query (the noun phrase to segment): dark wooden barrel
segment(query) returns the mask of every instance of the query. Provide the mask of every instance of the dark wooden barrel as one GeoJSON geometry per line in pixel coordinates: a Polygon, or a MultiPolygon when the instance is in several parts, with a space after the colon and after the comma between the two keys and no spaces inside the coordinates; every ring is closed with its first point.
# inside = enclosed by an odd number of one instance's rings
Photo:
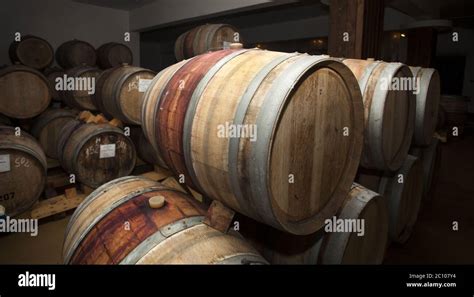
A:
{"type": "Polygon", "coordinates": [[[468,106],[469,98],[464,96],[450,95],[442,95],[441,98],[440,104],[445,112],[445,124],[450,130],[447,135],[453,135],[451,130],[454,126],[458,128],[458,134],[462,135],[464,131],[464,127],[466,122],[468,118],[468,106]]]}
{"type": "Polygon", "coordinates": [[[437,69],[416,67],[410,67],[414,77],[419,83],[419,91],[416,95],[416,108],[415,125],[413,137],[413,145],[420,146],[429,146],[433,138],[437,123],[440,98],[440,78],[437,69]]]}
{"type": "Polygon", "coordinates": [[[211,51],[215,51],[223,49],[228,49],[231,43],[242,43],[242,40],[236,28],[227,24],[206,24],[195,28],[186,32],[179,36],[175,43],[175,56],[178,61],[185,59],[211,51]]]}
{"type": "Polygon", "coordinates": [[[96,65],[96,52],[93,46],[85,41],[77,40],[72,40],[64,43],[59,46],[56,51],[56,61],[62,68],[67,69],[83,65],[93,66],[96,65]]]}
{"type": "Polygon", "coordinates": [[[348,68],[338,60],[323,56],[312,56],[250,49],[246,50],[225,50],[207,53],[176,64],[160,72],[154,79],[145,96],[142,124],[147,137],[156,148],[170,169],[178,176],[182,175],[190,187],[248,216],[291,233],[310,234],[322,227],[326,218],[334,215],[342,204],[351,185],[359,163],[363,134],[363,113],[362,100],[357,81],[348,68]],[[229,123],[244,133],[238,137],[227,129],[229,123]]]}
{"type": "Polygon", "coordinates": [[[263,264],[267,263],[253,248],[237,235],[222,233],[202,223],[206,212],[204,207],[188,195],[142,177],[125,177],[107,183],[89,195],[75,211],[67,227],[63,250],[63,259],[66,264],[263,264]],[[130,222],[129,229],[123,223],[130,222]],[[157,204],[157,199],[164,203],[157,204]]]}
{"type": "Polygon", "coordinates": [[[417,219],[423,195],[423,170],[421,161],[416,157],[408,155],[402,167],[396,172],[392,174],[384,173],[362,172],[358,178],[358,182],[366,187],[383,195],[387,200],[389,215],[389,239],[394,242],[403,244],[408,240],[412,232],[417,219]]]}
{"type": "Polygon", "coordinates": [[[350,225],[355,230],[344,230],[340,232],[328,232],[338,230],[331,230],[326,227],[313,234],[300,236],[285,233],[242,217],[237,218],[242,235],[251,242],[271,264],[357,264],[361,265],[374,264],[381,264],[384,258],[388,237],[388,216],[386,200],[378,194],[358,184],[354,183],[343,205],[334,218],[328,218],[328,223],[334,220],[345,220],[344,224],[350,225]],[[363,234],[356,228],[363,225],[363,234]]]}
{"type": "Polygon", "coordinates": [[[40,70],[45,68],[52,64],[54,60],[54,51],[51,45],[45,40],[36,36],[29,35],[22,37],[20,42],[12,42],[9,49],[9,53],[10,59],[13,63],[18,62],[26,66],[36,69],[40,70]]]}
{"type": "Polygon", "coordinates": [[[344,59],[343,63],[349,67],[357,78],[363,95],[365,116],[365,128],[364,147],[361,162],[362,167],[371,169],[395,171],[401,167],[408,153],[409,148],[412,141],[415,124],[416,100],[412,90],[398,90],[388,87],[395,77],[399,82],[412,79],[412,73],[408,66],[398,63],[388,63],[379,61],[344,59]]]}
{"type": "Polygon", "coordinates": [[[107,116],[115,117],[125,123],[134,124],[141,124],[141,112],[144,94],[152,80],[156,74],[154,71],[138,67],[123,65],[123,66],[112,68],[106,72],[103,76],[99,76],[98,88],[94,100],[101,111],[107,116]]]}
{"type": "Polygon", "coordinates": [[[145,162],[149,164],[157,165],[161,167],[166,168],[166,163],[161,159],[159,154],[155,150],[149,141],[147,140],[145,135],[142,130],[140,126],[135,126],[131,128],[130,136],[132,140],[135,145],[138,157],[145,162]]]}
{"type": "Polygon", "coordinates": [[[44,74],[48,80],[52,94],[52,99],[55,101],[62,101],[61,92],[57,90],[56,89],[57,82],[57,78],[63,78],[66,73],[66,71],[60,68],[56,67],[53,67],[45,69],[44,74]]]}
{"type": "Polygon", "coordinates": [[[37,202],[43,191],[46,181],[47,160],[38,142],[26,132],[22,131],[19,137],[15,135],[14,127],[0,126],[0,204],[5,208],[7,216],[14,216],[28,210],[31,206],[37,202]]]}
{"type": "Polygon", "coordinates": [[[0,114],[0,125],[2,125],[11,126],[12,124],[12,123],[11,119],[4,115],[0,114]]]}
{"type": "Polygon", "coordinates": [[[60,138],[58,141],[58,152],[61,152],[59,159],[62,166],[66,172],[75,174],[76,180],[92,188],[96,188],[101,185],[111,180],[128,175],[132,172],[135,164],[136,155],[135,148],[132,142],[128,137],[124,135],[122,130],[109,124],[86,124],[73,120],[68,123],[66,123],[60,133],[60,138]]]}
{"type": "Polygon", "coordinates": [[[32,118],[38,115],[47,108],[51,101],[51,92],[47,78],[40,72],[32,68],[21,65],[12,65],[0,70],[0,112],[11,118],[23,119],[32,118]]]}
{"type": "Polygon", "coordinates": [[[77,115],[75,111],[64,109],[49,109],[42,114],[36,119],[31,128],[31,134],[38,140],[42,147],[46,155],[50,158],[54,159],[58,159],[57,150],[58,143],[61,131],[66,123],[75,118],[77,115]]]}
{"type": "Polygon", "coordinates": [[[423,193],[425,200],[431,200],[433,195],[432,188],[433,184],[436,184],[437,177],[441,159],[441,146],[440,142],[438,138],[433,138],[430,145],[427,147],[414,147],[410,149],[410,154],[420,159],[422,163],[423,171],[423,193]]]}
{"type": "Polygon", "coordinates": [[[118,66],[125,63],[131,65],[133,62],[133,55],[129,47],[123,44],[114,42],[110,42],[102,45],[97,50],[97,61],[100,68],[105,69],[113,67],[118,66]]]}
{"type": "MultiPolygon", "coordinates": [[[[95,67],[87,66],[82,65],[72,68],[66,71],[67,79],[71,78],[78,79],[82,82],[90,81],[91,85],[93,84],[94,90],[91,92],[86,88],[83,87],[81,90],[73,90],[59,91],[60,96],[65,104],[72,108],[75,108],[81,110],[97,110],[97,109],[92,98],[97,90],[97,78],[99,77],[101,70],[95,67]]],[[[85,86],[84,83],[81,83],[82,86],[85,86]]]]}

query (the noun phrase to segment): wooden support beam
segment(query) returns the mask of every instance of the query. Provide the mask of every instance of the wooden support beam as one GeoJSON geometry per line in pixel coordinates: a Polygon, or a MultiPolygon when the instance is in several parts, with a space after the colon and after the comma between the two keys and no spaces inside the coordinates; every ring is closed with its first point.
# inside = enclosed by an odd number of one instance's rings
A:
{"type": "Polygon", "coordinates": [[[363,59],[370,58],[380,59],[380,46],[382,41],[384,13],[384,1],[376,0],[331,0],[330,5],[330,27],[328,51],[329,56],[363,59]]]}
{"type": "Polygon", "coordinates": [[[205,224],[221,232],[226,233],[231,225],[235,212],[227,207],[219,201],[213,200],[208,210],[207,215],[203,222],[205,224]]]}

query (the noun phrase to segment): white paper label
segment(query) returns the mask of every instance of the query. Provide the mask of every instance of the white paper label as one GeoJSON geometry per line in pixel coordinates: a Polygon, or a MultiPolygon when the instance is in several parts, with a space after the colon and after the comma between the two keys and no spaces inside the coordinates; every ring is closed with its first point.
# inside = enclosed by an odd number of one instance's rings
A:
{"type": "Polygon", "coordinates": [[[0,172],[7,172],[11,170],[10,163],[10,155],[0,155],[0,172]]]}
{"type": "Polygon", "coordinates": [[[152,80],[150,79],[139,79],[139,89],[138,87],[139,92],[146,92],[146,91],[148,88],[152,80]]]}
{"type": "Polygon", "coordinates": [[[230,48],[231,42],[223,41],[223,49],[229,49],[230,48]]]}
{"type": "Polygon", "coordinates": [[[115,157],[116,145],[117,144],[108,144],[104,145],[100,145],[100,159],[106,158],[110,158],[115,157]]]}

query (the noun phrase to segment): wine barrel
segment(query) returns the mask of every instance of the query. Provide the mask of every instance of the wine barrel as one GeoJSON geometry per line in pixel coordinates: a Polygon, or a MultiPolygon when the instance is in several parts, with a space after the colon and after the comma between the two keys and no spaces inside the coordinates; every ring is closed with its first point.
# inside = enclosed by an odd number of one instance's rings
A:
{"type": "Polygon", "coordinates": [[[125,45],[120,43],[111,42],[101,45],[97,50],[97,59],[99,67],[105,69],[113,67],[118,66],[124,63],[128,64],[132,64],[133,60],[133,55],[129,47],[125,45]]]}
{"type": "Polygon", "coordinates": [[[64,43],[59,46],[56,51],[56,61],[62,68],[67,69],[83,65],[93,66],[96,65],[96,58],[97,60],[96,52],[93,46],[88,43],[84,41],[76,40],[72,40],[64,43]]]}
{"type": "Polygon", "coordinates": [[[143,126],[148,139],[155,146],[170,169],[177,175],[182,175],[190,187],[248,216],[291,233],[310,234],[322,227],[324,219],[333,215],[342,204],[355,175],[362,147],[363,116],[361,95],[355,78],[347,67],[337,60],[324,56],[311,56],[250,49],[246,50],[226,50],[208,53],[174,65],[160,72],[153,80],[145,96],[143,107],[143,126]],[[240,134],[232,133],[229,124],[233,124],[240,134]]]}
{"type": "Polygon", "coordinates": [[[149,164],[157,165],[161,167],[166,168],[166,163],[161,159],[159,154],[155,150],[148,140],[146,138],[140,126],[134,126],[130,132],[130,136],[132,140],[135,145],[138,157],[145,162],[149,164]]]}
{"type": "Polygon", "coordinates": [[[20,42],[12,42],[9,49],[9,53],[10,59],[13,63],[18,62],[26,66],[36,69],[40,70],[45,68],[52,64],[54,60],[54,51],[51,45],[45,40],[36,36],[29,35],[22,37],[20,42]]]}
{"type": "Polygon", "coordinates": [[[388,237],[388,216],[386,200],[378,194],[354,182],[346,200],[336,216],[327,220],[327,225],[335,220],[344,220],[344,224],[350,224],[355,230],[343,230],[336,232],[326,232],[327,227],[313,234],[304,236],[297,236],[279,231],[272,228],[250,223],[246,220],[240,222],[241,233],[245,236],[249,236],[252,243],[256,242],[256,246],[264,257],[272,264],[381,264],[384,258],[388,237]],[[363,234],[358,235],[356,219],[363,224],[363,234]]]}
{"type": "Polygon", "coordinates": [[[52,94],[52,99],[55,101],[62,101],[61,92],[57,90],[56,89],[57,82],[57,78],[63,78],[66,73],[67,72],[59,68],[55,67],[56,68],[49,68],[44,71],[44,75],[45,75],[49,83],[52,94]]]}
{"type": "Polygon", "coordinates": [[[31,130],[31,134],[38,140],[47,156],[53,159],[58,159],[57,148],[61,130],[67,122],[76,117],[76,113],[70,110],[62,109],[49,109],[38,117],[33,124],[31,130]]]}
{"type": "Polygon", "coordinates": [[[349,67],[357,78],[363,95],[365,110],[365,130],[364,147],[361,160],[361,166],[366,168],[395,171],[401,167],[407,155],[412,139],[414,130],[416,106],[416,99],[411,90],[396,90],[388,87],[395,77],[398,81],[408,81],[413,77],[409,67],[399,63],[389,63],[378,61],[344,59],[343,63],[349,67]]]}
{"type": "Polygon", "coordinates": [[[150,70],[138,67],[123,65],[123,66],[110,69],[104,76],[100,76],[98,85],[97,94],[94,98],[94,101],[99,102],[97,105],[104,114],[114,117],[126,123],[135,124],[141,124],[141,113],[144,94],[156,73],[150,70]]]}
{"type": "Polygon", "coordinates": [[[122,130],[109,124],[83,124],[73,120],[66,124],[60,133],[60,137],[58,144],[59,159],[62,166],[66,172],[75,174],[77,180],[91,188],[95,188],[111,180],[128,175],[132,172],[135,164],[136,154],[134,145],[129,138],[124,135],[122,130]]]}
{"type": "Polygon", "coordinates": [[[430,146],[421,148],[422,147],[415,147],[410,150],[410,154],[420,159],[422,163],[423,171],[423,197],[427,200],[431,200],[431,189],[433,184],[436,179],[438,169],[440,165],[440,159],[441,155],[439,141],[438,137],[433,139],[430,146]]]}
{"type": "Polygon", "coordinates": [[[222,233],[202,223],[206,212],[201,204],[183,193],[142,177],[124,177],[105,184],[89,195],[79,206],[74,213],[67,227],[63,251],[63,259],[66,264],[255,264],[266,264],[265,260],[240,237],[229,234],[222,233]],[[155,206],[151,199],[164,200],[164,204],[155,206]],[[130,222],[130,229],[124,228],[124,222],[130,222]]]}
{"type": "Polygon", "coordinates": [[[228,49],[231,43],[236,43],[234,42],[242,43],[240,35],[235,27],[227,24],[208,24],[199,26],[180,35],[175,43],[175,56],[178,61],[185,59],[211,51],[214,51],[224,49],[228,49]]]}
{"type": "Polygon", "coordinates": [[[44,111],[48,106],[51,100],[51,92],[48,81],[40,72],[32,68],[20,65],[13,65],[0,70],[0,112],[11,118],[23,119],[32,118],[44,111]]]}
{"type": "Polygon", "coordinates": [[[436,128],[440,98],[440,78],[437,70],[430,68],[410,67],[419,89],[416,95],[416,108],[415,125],[413,137],[413,143],[417,146],[428,146],[431,142],[436,128]]]}
{"type": "Polygon", "coordinates": [[[66,71],[67,80],[73,80],[76,82],[74,86],[74,90],[69,89],[60,91],[59,93],[62,100],[65,104],[72,108],[75,108],[81,110],[97,110],[97,109],[92,98],[96,91],[96,85],[97,79],[100,74],[101,70],[95,67],[85,66],[77,66],[66,71]]]}
{"type": "Polygon", "coordinates": [[[412,232],[417,219],[423,194],[423,168],[420,160],[414,156],[408,155],[402,167],[396,173],[391,175],[387,174],[378,176],[372,174],[362,173],[359,175],[358,182],[368,188],[382,194],[387,200],[389,215],[389,239],[394,242],[399,243],[405,243],[409,238],[412,232]],[[379,182],[374,182],[376,180],[379,182]]]}
{"type": "Polygon", "coordinates": [[[15,135],[14,127],[0,126],[0,204],[5,208],[7,216],[14,216],[28,210],[31,206],[37,202],[43,191],[46,181],[47,160],[40,146],[35,139],[24,131],[18,136],[15,135]]]}

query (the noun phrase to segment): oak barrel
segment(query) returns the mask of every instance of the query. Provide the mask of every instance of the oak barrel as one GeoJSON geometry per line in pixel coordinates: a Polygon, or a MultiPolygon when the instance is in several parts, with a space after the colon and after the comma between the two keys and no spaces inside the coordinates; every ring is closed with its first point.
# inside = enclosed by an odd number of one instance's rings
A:
{"type": "Polygon", "coordinates": [[[399,243],[405,243],[409,238],[412,232],[417,219],[423,195],[423,170],[421,161],[414,156],[408,155],[403,165],[398,171],[393,174],[384,173],[386,174],[375,175],[372,173],[362,173],[359,175],[358,182],[366,187],[379,193],[384,196],[387,201],[389,213],[389,239],[394,242],[399,243]]]}
{"type": "Polygon", "coordinates": [[[428,146],[431,142],[437,125],[438,113],[440,98],[440,78],[437,70],[430,68],[410,67],[419,89],[416,95],[416,108],[415,125],[413,137],[413,144],[419,146],[428,146]]]}
{"type": "Polygon", "coordinates": [[[161,167],[166,168],[166,163],[161,159],[159,154],[155,150],[151,144],[146,138],[140,126],[136,126],[131,128],[130,137],[135,145],[138,157],[145,162],[149,164],[157,165],[161,167]]]}
{"type": "Polygon", "coordinates": [[[400,87],[402,82],[407,82],[412,79],[412,73],[408,67],[400,63],[389,63],[378,61],[344,59],[343,63],[347,65],[358,79],[364,102],[365,126],[364,148],[361,160],[361,166],[367,168],[395,171],[401,167],[408,153],[414,132],[416,105],[416,100],[412,90],[400,90],[390,87],[394,81],[398,81],[400,87]]]}
{"type": "Polygon", "coordinates": [[[47,69],[43,72],[47,79],[49,83],[52,94],[52,99],[56,101],[61,101],[63,100],[61,96],[60,96],[62,93],[56,89],[57,82],[57,78],[63,78],[66,73],[66,71],[62,69],[56,67],[54,68],[49,68],[47,69]]]}
{"type": "Polygon", "coordinates": [[[44,111],[48,106],[51,100],[51,92],[48,81],[44,75],[35,69],[21,65],[12,65],[0,70],[0,112],[11,118],[23,119],[32,118],[44,111]]]}
{"type": "MultiPolygon", "coordinates": [[[[465,124],[468,118],[468,106],[469,98],[464,96],[450,95],[442,95],[441,98],[440,104],[445,112],[445,123],[448,129],[452,129],[454,127],[458,128],[459,135],[463,134],[465,124]]],[[[453,132],[450,130],[448,133],[450,136],[453,132]]]]}
{"type": "Polygon", "coordinates": [[[157,74],[153,71],[135,66],[122,65],[122,66],[113,68],[107,71],[103,76],[99,76],[98,88],[93,100],[100,103],[96,104],[105,115],[110,115],[126,123],[135,124],[141,124],[141,113],[143,96],[151,81],[157,74]]]}
{"type": "Polygon", "coordinates": [[[136,155],[135,148],[130,138],[124,135],[122,130],[109,124],[87,124],[74,120],[72,120],[65,124],[60,133],[60,137],[58,143],[59,161],[66,172],[75,174],[76,180],[92,188],[96,188],[101,185],[111,180],[128,175],[132,172],[135,164],[136,155]]]}
{"type": "Polygon", "coordinates": [[[388,236],[388,215],[386,201],[382,196],[354,182],[343,205],[339,210],[336,216],[327,220],[326,225],[335,222],[342,225],[350,226],[353,230],[330,230],[325,228],[311,235],[299,236],[286,233],[260,224],[250,223],[246,220],[240,222],[241,233],[253,243],[271,264],[381,264],[385,253],[388,236]],[[364,229],[357,230],[358,225],[364,229]]]}
{"type": "Polygon", "coordinates": [[[143,107],[142,124],[148,140],[154,145],[167,165],[177,176],[182,175],[188,185],[211,198],[222,202],[229,207],[257,220],[292,233],[309,234],[322,227],[324,219],[333,215],[342,204],[355,175],[362,147],[363,113],[361,95],[355,78],[347,67],[337,60],[324,56],[311,56],[250,49],[246,50],[225,50],[207,53],[179,63],[160,72],[153,80],[145,96],[143,107]]]}
{"type": "Polygon", "coordinates": [[[36,119],[32,126],[30,131],[33,136],[38,140],[42,147],[46,155],[50,158],[54,159],[58,159],[57,148],[61,130],[67,122],[76,117],[76,113],[74,111],[65,109],[49,109],[43,113],[36,119]]]}
{"type": "Polygon", "coordinates": [[[227,24],[207,24],[199,26],[180,35],[175,43],[175,56],[178,61],[185,59],[211,51],[214,51],[224,49],[228,49],[231,43],[242,43],[240,35],[235,27],[227,24]]]}
{"type": "Polygon", "coordinates": [[[20,135],[16,137],[14,127],[0,126],[0,203],[6,210],[6,215],[10,216],[14,216],[28,210],[33,204],[37,202],[43,191],[46,181],[47,160],[39,144],[34,138],[24,131],[20,131],[20,135]]]}
{"type": "MultiPolygon", "coordinates": [[[[96,91],[97,83],[97,79],[100,74],[101,70],[95,67],[81,65],[67,70],[66,73],[67,80],[73,80],[76,82],[73,89],[61,90],[59,93],[64,103],[70,107],[82,110],[97,110],[92,97],[96,91]]],[[[65,85],[69,87],[69,84],[65,85]]],[[[58,91],[57,85],[55,85],[58,91]]]]}
{"type": "Polygon", "coordinates": [[[83,65],[92,66],[96,65],[97,56],[94,47],[90,44],[84,41],[78,40],[70,40],[60,45],[57,49],[55,54],[57,62],[62,68],[67,69],[83,65]]]}
{"type": "Polygon", "coordinates": [[[13,63],[18,62],[26,66],[34,68],[39,70],[48,67],[54,60],[54,51],[51,45],[45,40],[36,36],[28,35],[21,38],[21,41],[17,42],[12,42],[9,49],[9,53],[10,59],[13,63]]]}
{"type": "Polygon", "coordinates": [[[110,42],[102,45],[97,50],[97,61],[100,68],[105,69],[113,67],[118,66],[124,63],[129,64],[133,64],[133,55],[129,47],[123,44],[114,42],[110,42]]]}
{"type": "Polygon", "coordinates": [[[440,164],[441,153],[440,148],[441,148],[439,139],[434,137],[431,143],[428,147],[414,147],[410,150],[410,154],[417,157],[421,160],[423,169],[423,195],[426,200],[430,200],[432,195],[431,189],[433,184],[435,183],[438,175],[438,171],[440,164]]]}
{"type": "Polygon", "coordinates": [[[64,262],[68,264],[258,264],[266,264],[265,260],[239,236],[222,233],[202,223],[206,212],[204,207],[188,195],[142,177],[124,177],[105,184],[89,195],[79,206],[74,213],[67,227],[63,251],[64,262]],[[161,197],[165,200],[163,207],[152,208],[150,202],[151,197],[161,197]]]}

